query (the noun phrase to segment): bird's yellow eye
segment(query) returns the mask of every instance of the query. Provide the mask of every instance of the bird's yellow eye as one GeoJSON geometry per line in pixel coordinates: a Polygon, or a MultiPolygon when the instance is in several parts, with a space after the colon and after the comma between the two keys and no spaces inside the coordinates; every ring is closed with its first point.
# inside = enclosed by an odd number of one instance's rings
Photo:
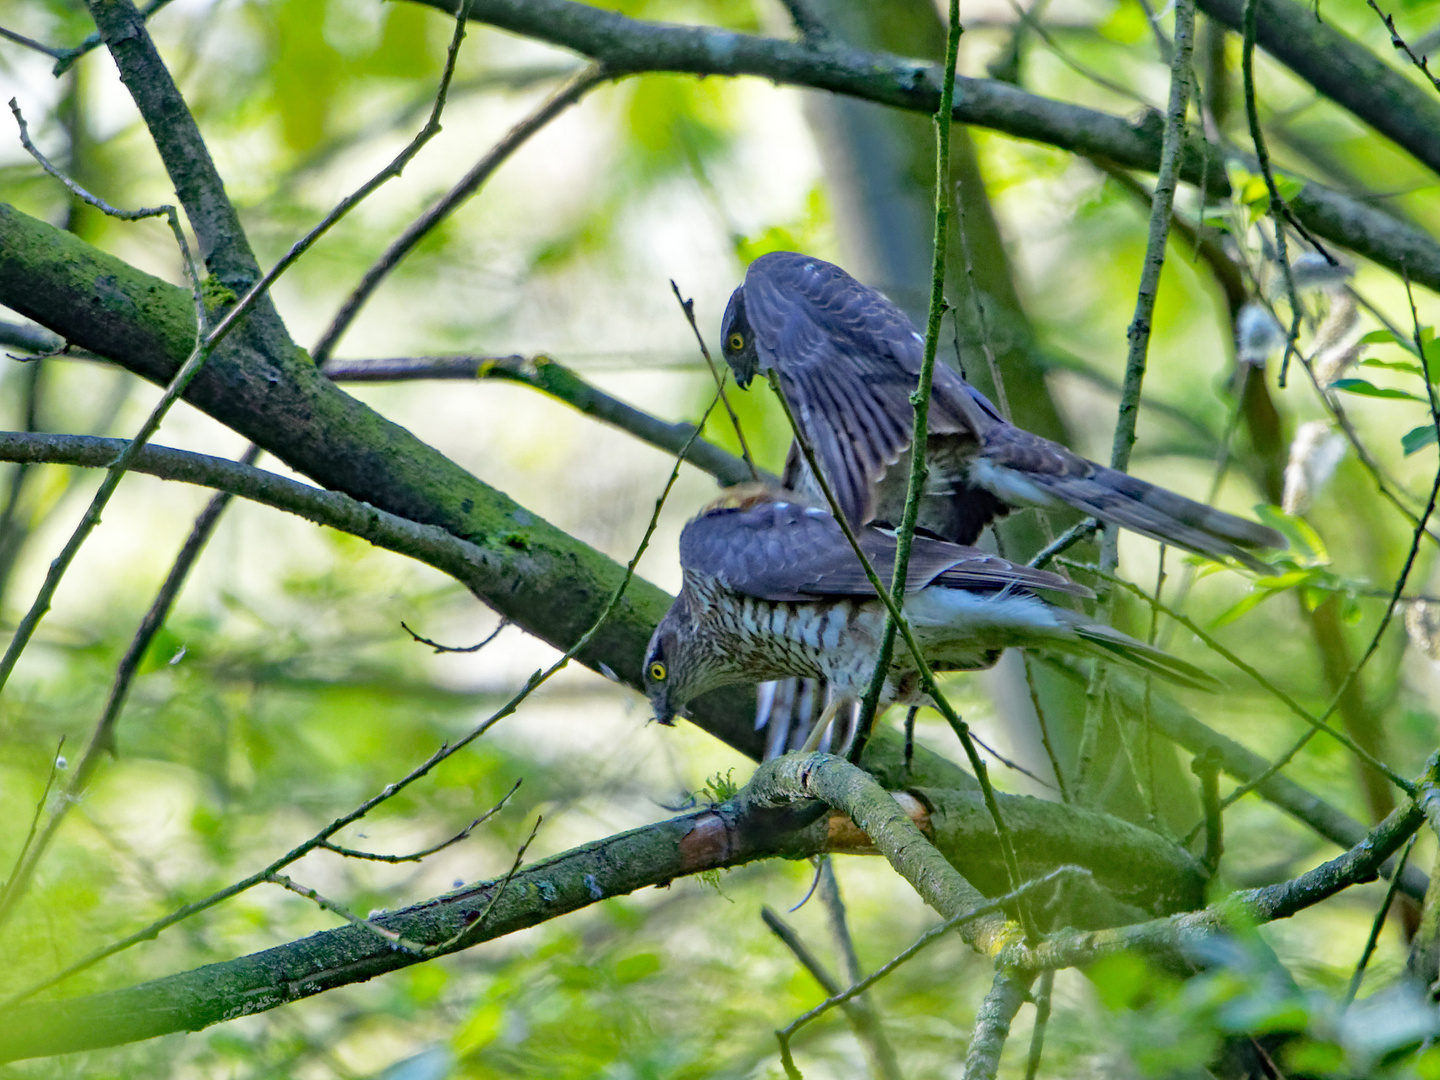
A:
{"type": "Polygon", "coordinates": [[[652,680],[657,682],[664,681],[667,676],[667,669],[664,663],[657,661],[651,664],[649,668],[649,675],[652,680]]]}
{"type": "Polygon", "coordinates": [[[732,332],[727,339],[727,347],[732,351],[739,351],[745,346],[745,339],[742,333],[736,332],[732,332]]]}

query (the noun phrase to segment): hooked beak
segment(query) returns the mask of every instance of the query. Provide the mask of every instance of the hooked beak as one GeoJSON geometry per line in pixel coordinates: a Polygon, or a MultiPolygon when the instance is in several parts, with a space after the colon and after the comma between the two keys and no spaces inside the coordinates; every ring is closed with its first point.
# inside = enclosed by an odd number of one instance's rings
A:
{"type": "Polygon", "coordinates": [[[657,687],[655,692],[647,696],[654,711],[653,721],[664,726],[673,726],[676,714],[676,709],[672,707],[669,700],[670,696],[663,687],[657,687]]]}

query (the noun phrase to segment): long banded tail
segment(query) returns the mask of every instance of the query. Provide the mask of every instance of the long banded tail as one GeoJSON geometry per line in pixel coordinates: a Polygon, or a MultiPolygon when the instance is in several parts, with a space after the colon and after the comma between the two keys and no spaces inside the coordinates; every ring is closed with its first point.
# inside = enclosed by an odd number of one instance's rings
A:
{"type": "Polygon", "coordinates": [[[1074,633],[1077,639],[1088,647],[1076,651],[1104,660],[1117,660],[1130,666],[1162,677],[1174,683],[1211,692],[1221,689],[1219,682],[1201,669],[1104,624],[1081,621],[1083,617],[1077,617],[1074,633]]]}

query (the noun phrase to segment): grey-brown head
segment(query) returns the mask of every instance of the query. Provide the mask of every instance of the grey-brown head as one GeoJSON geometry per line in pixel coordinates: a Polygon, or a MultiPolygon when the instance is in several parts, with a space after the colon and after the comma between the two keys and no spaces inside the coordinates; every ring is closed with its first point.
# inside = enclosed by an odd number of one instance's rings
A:
{"type": "Polygon", "coordinates": [[[745,311],[743,284],[734,290],[725,310],[721,326],[722,354],[734,373],[738,386],[746,389],[760,369],[760,360],[753,331],[745,311]]]}
{"type": "Polygon", "coordinates": [[[692,616],[686,595],[683,591],[653,632],[644,660],[643,679],[645,692],[654,709],[655,718],[660,724],[671,725],[676,714],[693,698],[718,687],[743,680],[743,675],[729,662],[726,654],[712,646],[710,637],[692,616]]]}

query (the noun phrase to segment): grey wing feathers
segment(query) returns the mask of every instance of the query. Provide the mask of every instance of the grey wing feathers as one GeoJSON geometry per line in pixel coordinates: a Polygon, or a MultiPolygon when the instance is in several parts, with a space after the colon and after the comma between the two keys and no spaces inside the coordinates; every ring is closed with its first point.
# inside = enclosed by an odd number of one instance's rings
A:
{"type": "MultiPolygon", "coordinates": [[[[689,523],[682,533],[679,550],[685,574],[714,577],[736,593],[770,601],[800,601],[836,597],[873,597],[874,589],[835,519],[827,512],[780,497],[763,497],[711,508],[689,523]]],[[[1012,588],[1090,595],[1089,590],[1056,574],[1017,565],[983,551],[917,535],[907,576],[907,592],[937,584],[952,588],[991,591],[1012,588]]],[[[860,535],[861,548],[882,582],[887,585],[894,563],[896,540],[892,533],[867,528],[860,535]]]]}
{"type": "MultiPolygon", "coordinates": [[[[847,519],[857,525],[868,520],[874,508],[873,487],[910,446],[915,413],[909,399],[918,382],[924,348],[911,321],[890,300],[827,262],[792,253],[776,252],[752,262],[744,283],[745,308],[763,364],[778,374],[781,387],[819,457],[847,519]]],[[[939,363],[935,369],[929,430],[973,433],[990,422],[984,399],[975,395],[957,373],[939,363]]]]}
{"type": "Polygon", "coordinates": [[[1089,461],[1052,442],[1007,424],[990,430],[982,454],[988,465],[1016,473],[1050,498],[1081,510],[1103,521],[1122,526],[1164,543],[1176,544],[1207,555],[1233,557],[1261,574],[1274,571],[1245,548],[1286,548],[1284,536],[1263,525],[1215,509],[1132,476],[1089,461]]]}

